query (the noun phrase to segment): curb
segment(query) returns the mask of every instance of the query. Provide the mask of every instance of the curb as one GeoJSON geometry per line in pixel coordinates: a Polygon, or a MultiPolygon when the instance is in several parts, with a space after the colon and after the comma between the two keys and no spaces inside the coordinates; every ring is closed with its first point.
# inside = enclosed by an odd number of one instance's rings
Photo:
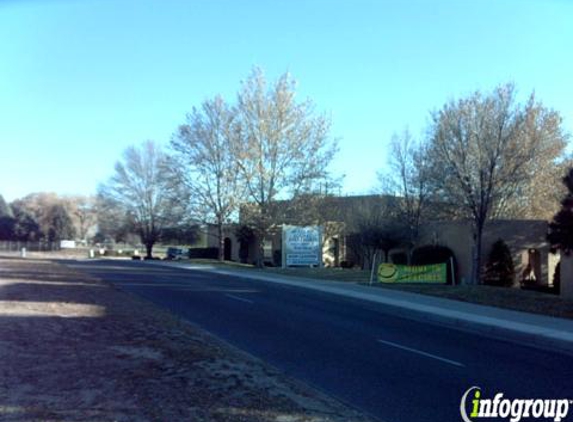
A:
{"type": "MultiPolygon", "coordinates": [[[[544,350],[555,351],[573,356],[573,332],[559,330],[552,328],[501,319],[496,317],[478,316],[458,311],[439,308],[435,306],[415,303],[372,295],[366,291],[360,292],[342,289],[337,286],[321,284],[315,280],[302,278],[296,280],[282,276],[271,279],[269,276],[230,271],[209,267],[174,265],[178,268],[217,274],[286,285],[313,290],[377,304],[392,309],[392,314],[408,319],[437,324],[455,329],[479,333],[486,336],[501,340],[511,341],[522,345],[544,350]]],[[[152,265],[158,265],[164,267],[173,267],[173,264],[157,263],[148,263],[152,265]]]]}

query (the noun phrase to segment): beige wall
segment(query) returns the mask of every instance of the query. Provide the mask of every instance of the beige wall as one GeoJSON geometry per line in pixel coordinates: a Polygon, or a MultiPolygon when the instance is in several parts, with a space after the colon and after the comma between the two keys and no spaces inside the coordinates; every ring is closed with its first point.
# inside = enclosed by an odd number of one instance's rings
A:
{"type": "MultiPolygon", "coordinates": [[[[342,233],[344,225],[340,223],[328,222],[323,227],[322,250],[323,254],[322,258],[324,266],[334,266],[344,260],[346,248],[345,239],[342,233]],[[335,257],[336,243],[338,243],[338,259],[335,257]]],[[[267,241],[271,242],[273,251],[282,251],[282,226],[277,226],[267,237],[267,241]]],[[[256,237],[251,244],[249,250],[249,263],[254,263],[259,255],[258,244],[256,237]]]]}
{"type": "Polygon", "coordinates": [[[447,223],[436,223],[428,225],[421,230],[419,245],[432,245],[432,244],[445,246],[449,248],[454,252],[457,263],[457,273],[456,277],[458,283],[466,283],[470,281],[471,274],[472,252],[472,236],[469,224],[461,222],[449,222],[447,223]]]}
{"type": "MultiPolygon", "coordinates": [[[[549,246],[546,240],[547,222],[540,220],[494,220],[487,225],[484,232],[482,250],[482,265],[486,262],[493,243],[500,238],[508,245],[513,256],[516,273],[515,281],[517,285],[522,278],[529,261],[529,249],[538,251],[540,264],[536,283],[542,285],[552,283],[555,266],[559,260],[554,256],[550,256],[549,246]]],[[[458,282],[468,282],[471,276],[473,237],[470,222],[443,222],[430,224],[421,230],[420,245],[429,244],[437,244],[449,247],[455,254],[458,265],[458,282]]]]}
{"type": "MultiPolygon", "coordinates": [[[[234,224],[230,224],[225,226],[223,230],[223,234],[225,238],[229,238],[231,242],[231,260],[239,262],[239,249],[240,245],[236,238],[235,233],[237,226],[234,224]]],[[[217,229],[217,225],[205,225],[205,231],[207,247],[219,247],[217,229]]]]}
{"type": "MultiPolygon", "coordinates": [[[[496,240],[501,238],[509,247],[513,255],[516,272],[515,284],[519,283],[529,260],[528,250],[533,249],[538,250],[540,263],[537,284],[552,284],[555,265],[559,262],[559,257],[550,254],[548,244],[546,240],[547,222],[540,220],[497,220],[489,223],[483,236],[482,263],[485,264],[492,245],[496,240]]],[[[457,262],[457,282],[469,282],[471,275],[473,238],[470,222],[457,221],[427,224],[421,231],[419,245],[437,244],[449,247],[455,254],[457,262]]],[[[339,262],[346,259],[346,248],[343,223],[330,223],[323,233],[323,261],[326,266],[334,266],[336,262],[333,253],[334,239],[338,238],[339,262]]],[[[235,225],[226,226],[225,234],[232,240],[232,259],[239,262],[239,244],[234,235],[235,225]]],[[[272,251],[281,249],[281,239],[282,229],[279,225],[269,237],[272,242],[272,251]]],[[[258,242],[256,238],[249,246],[248,263],[254,263],[258,255],[258,242]]],[[[208,236],[210,246],[217,246],[216,236],[208,236]]],[[[214,225],[210,230],[215,230],[214,225]]]]}
{"type": "Polygon", "coordinates": [[[534,270],[538,279],[536,284],[546,285],[552,280],[554,268],[549,269],[549,245],[546,239],[547,229],[547,222],[540,220],[499,220],[492,222],[486,230],[484,238],[484,247],[483,251],[485,259],[487,259],[491,246],[496,240],[501,238],[508,246],[512,252],[516,271],[516,282],[519,282],[522,278],[529,262],[529,250],[535,250],[539,255],[540,267],[534,270]]]}

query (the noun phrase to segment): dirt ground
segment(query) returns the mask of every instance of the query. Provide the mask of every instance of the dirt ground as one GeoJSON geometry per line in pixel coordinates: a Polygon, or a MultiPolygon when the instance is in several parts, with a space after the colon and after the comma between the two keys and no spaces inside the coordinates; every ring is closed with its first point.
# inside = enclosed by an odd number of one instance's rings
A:
{"type": "Polygon", "coordinates": [[[78,422],[83,421],[272,421],[282,422],[305,421],[367,421],[365,417],[329,397],[285,376],[263,362],[237,350],[149,303],[95,279],[48,260],[0,257],[0,421],[78,422]]]}

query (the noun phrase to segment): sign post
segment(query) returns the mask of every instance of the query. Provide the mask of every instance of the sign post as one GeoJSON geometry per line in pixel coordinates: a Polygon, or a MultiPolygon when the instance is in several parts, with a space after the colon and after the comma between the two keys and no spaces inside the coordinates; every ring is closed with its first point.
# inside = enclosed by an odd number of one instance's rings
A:
{"type": "Polygon", "coordinates": [[[375,266],[377,256],[377,252],[375,252],[373,258],[371,268],[371,272],[370,276],[369,285],[372,285],[373,280],[374,276],[375,266]]]}
{"type": "Polygon", "coordinates": [[[378,268],[378,281],[382,283],[412,283],[435,284],[446,284],[447,280],[447,265],[444,263],[440,264],[436,264],[416,266],[410,266],[385,263],[381,263],[378,268]]]}
{"type": "Polygon", "coordinates": [[[282,233],[282,268],[293,266],[322,266],[322,229],[318,226],[296,226],[284,225],[282,233]]]}

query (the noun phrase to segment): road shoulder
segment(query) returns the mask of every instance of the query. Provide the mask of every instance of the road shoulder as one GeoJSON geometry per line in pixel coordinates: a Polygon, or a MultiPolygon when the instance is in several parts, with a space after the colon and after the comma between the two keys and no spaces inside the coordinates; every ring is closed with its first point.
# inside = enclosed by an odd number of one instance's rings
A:
{"type": "Polygon", "coordinates": [[[254,271],[226,269],[179,262],[159,262],[145,263],[150,265],[176,266],[183,269],[214,272],[218,274],[287,285],[324,292],[383,305],[395,315],[444,325],[493,337],[512,341],[546,350],[552,350],[573,355],[573,320],[551,317],[481,305],[401,291],[376,288],[354,283],[308,279],[274,274],[270,275],[254,271]]]}
{"type": "Polygon", "coordinates": [[[2,362],[0,392],[0,417],[6,421],[47,421],[70,420],[95,421],[337,421],[367,421],[366,417],[326,395],[284,375],[265,363],[224,343],[205,332],[143,300],[94,278],[49,261],[0,258],[0,351],[2,362]]]}

